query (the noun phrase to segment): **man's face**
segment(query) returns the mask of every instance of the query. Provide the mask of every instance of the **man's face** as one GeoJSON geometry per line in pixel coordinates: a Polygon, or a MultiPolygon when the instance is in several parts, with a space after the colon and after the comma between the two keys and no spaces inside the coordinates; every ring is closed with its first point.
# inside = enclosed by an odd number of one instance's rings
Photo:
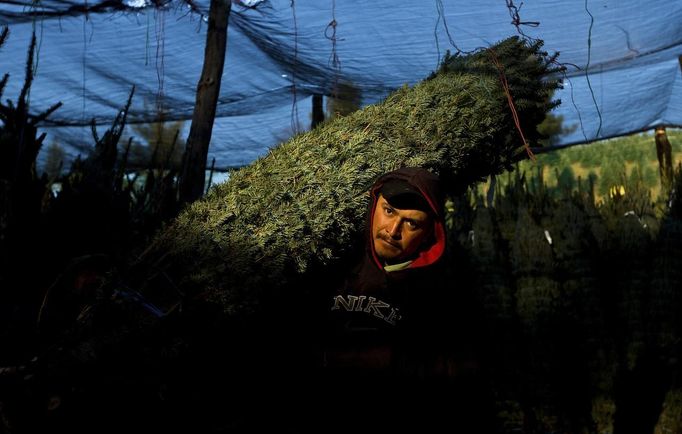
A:
{"type": "Polygon", "coordinates": [[[387,263],[397,263],[406,260],[420,248],[430,234],[433,226],[430,215],[422,210],[412,209],[399,209],[392,206],[380,194],[374,212],[372,224],[372,233],[375,252],[379,258],[387,263]]]}

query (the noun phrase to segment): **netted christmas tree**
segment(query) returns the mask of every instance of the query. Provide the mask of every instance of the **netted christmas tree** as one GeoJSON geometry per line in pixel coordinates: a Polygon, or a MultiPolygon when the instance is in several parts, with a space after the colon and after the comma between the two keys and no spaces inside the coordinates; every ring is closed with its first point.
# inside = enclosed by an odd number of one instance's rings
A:
{"type": "Polygon", "coordinates": [[[231,173],[229,181],[216,187],[203,199],[193,204],[169,227],[161,233],[142,256],[128,282],[143,292],[159,285],[173,286],[187,296],[198,295],[220,303],[228,314],[250,312],[298,276],[311,270],[337,264],[353,252],[361,236],[368,200],[367,190],[382,173],[404,166],[421,166],[438,173],[451,191],[462,191],[466,186],[491,174],[505,171],[526,154],[514,119],[517,114],[523,132],[531,146],[539,139],[536,127],[555,104],[549,97],[556,87],[554,59],[540,51],[541,43],[530,44],[518,38],[510,38],[490,48],[468,55],[447,56],[437,72],[412,88],[406,86],[396,91],[383,102],[326,123],[275,147],[266,155],[247,167],[231,173]],[[507,95],[511,95],[514,105],[510,106],[507,95]]]}
{"type": "Polygon", "coordinates": [[[667,373],[671,383],[662,404],[662,409],[654,433],[682,433],[682,389],[680,356],[682,355],[682,299],[680,295],[682,291],[682,199],[680,195],[682,187],[682,166],[678,166],[674,178],[674,183],[667,211],[662,222],[653,266],[652,291],[649,312],[651,319],[649,326],[650,341],[659,363],[660,369],[667,373]]]}
{"type": "Polygon", "coordinates": [[[604,304],[598,284],[596,267],[598,255],[598,244],[591,232],[587,201],[592,199],[579,191],[574,193],[565,189],[559,198],[554,202],[549,221],[552,243],[556,261],[556,278],[561,287],[563,303],[562,310],[562,333],[556,333],[556,338],[562,341],[562,356],[557,364],[566,368],[560,376],[561,396],[565,397],[562,407],[570,416],[573,430],[578,431],[577,426],[587,429],[593,422],[599,432],[613,432],[613,368],[615,361],[615,350],[607,330],[602,308],[604,304]]]}
{"type": "Polygon", "coordinates": [[[467,252],[470,258],[472,269],[477,278],[476,290],[483,308],[487,330],[486,341],[486,357],[489,361],[491,380],[495,387],[497,399],[497,416],[505,432],[518,432],[523,430],[525,417],[521,403],[523,383],[518,374],[525,360],[522,349],[519,323],[516,313],[516,302],[508,258],[508,245],[502,238],[497,223],[498,217],[494,208],[485,206],[481,198],[477,203],[467,245],[467,252]]]}

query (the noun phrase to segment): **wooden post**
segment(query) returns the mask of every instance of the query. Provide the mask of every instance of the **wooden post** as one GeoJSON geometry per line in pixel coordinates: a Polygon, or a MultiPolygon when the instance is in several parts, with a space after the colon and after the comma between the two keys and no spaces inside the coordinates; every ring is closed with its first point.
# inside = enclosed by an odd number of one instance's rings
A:
{"type": "Polygon", "coordinates": [[[217,104],[226,53],[228,20],[231,8],[231,0],[211,0],[202,74],[198,83],[196,99],[189,135],[187,140],[179,184],[179,199],[181,204],[189,203],[200,198],[204,194],[205,176],[208,150],[215,118],[217,104]]]}
{"type": "Polygon", "coordinates": [[[661,180],[661,184],[665,190],[668,190],[671,185],[673,172],[672,161],[672,149],[666,133],[665,127],[661,126],[657,126],[655,134],[655,138],[656,148],[659,165],[659,172],[661,180]]]}
{"type": "Polygon", "coordinates": [[[312,116],[311,129],[313,129],[319,124],[324,121],[323,98],[322,94],[314,94],[312,101],[312,116]]]}

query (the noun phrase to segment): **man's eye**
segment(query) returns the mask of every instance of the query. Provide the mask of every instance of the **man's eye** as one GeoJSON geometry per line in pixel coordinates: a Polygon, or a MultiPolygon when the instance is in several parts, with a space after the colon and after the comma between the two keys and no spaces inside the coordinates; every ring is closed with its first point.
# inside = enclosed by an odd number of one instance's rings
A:
{"type": "Polygon", "coordinates": [[[419,227],[419,226],[416,222],[408,220],[407,219],[406,223],[409,229],[414,230],[418,229],[419,227]]]}
{"type": "Polygon", "coordinates": [[[391,214],[395,211],[391,208],[385,207],[387,208],[384,208],[386,214],[390,215],[391,214]]]}

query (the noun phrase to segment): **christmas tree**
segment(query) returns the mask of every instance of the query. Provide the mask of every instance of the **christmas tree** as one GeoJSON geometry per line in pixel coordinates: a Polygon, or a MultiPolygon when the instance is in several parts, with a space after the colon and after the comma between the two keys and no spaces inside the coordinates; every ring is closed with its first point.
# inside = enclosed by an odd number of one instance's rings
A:
{"type": "Polygon", "coordinates": [[[439,174],[451,193],[463,191],[465,187],[490,175],[510,169],[513,163],[527,156],[527,147],[535,145],[540,138],[536,128],[556,102],[550,101],[557,84],[555,59],[541,51],[541,43],[532,43],[513,37],[491,47],[468,54],[447,55],[438,71],[412,88],[404,86],[379,103],[327,122],[276,147],[250,165],[230,174],[230,180],[217,186],[203,199],[191,205],[168,227],[160,233],[138,261],[129,283],[143,293],[173,287],[186,296],[200,296],[220,303],[228,315],[253,311],[265,299],[308,270],[336,265],[348,257],[362,241],[362,232],[368,201],[367,190],[381,174],[400,167],[420,166],[439,174]]]}

